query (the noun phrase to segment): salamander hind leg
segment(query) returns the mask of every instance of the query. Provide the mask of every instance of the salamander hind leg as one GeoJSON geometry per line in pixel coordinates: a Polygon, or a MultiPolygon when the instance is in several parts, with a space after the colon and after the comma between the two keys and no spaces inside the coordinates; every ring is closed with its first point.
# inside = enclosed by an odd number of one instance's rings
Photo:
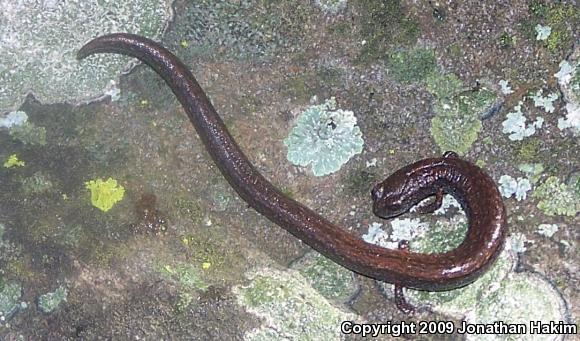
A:
{"type": "MultiPolygon", "coordinates": [[[[403,292],[403,286],[396,283],[394,289],[395,301],[396,305],[399,310],[405,314],[410,315],[414,314],[415,310],[415,307],[407,302],[403,292]]],[[[408,241],[406,240],[401,240],[399,243],[398,248],[404,252],[408,252],[409,248],[408,241]]]]}

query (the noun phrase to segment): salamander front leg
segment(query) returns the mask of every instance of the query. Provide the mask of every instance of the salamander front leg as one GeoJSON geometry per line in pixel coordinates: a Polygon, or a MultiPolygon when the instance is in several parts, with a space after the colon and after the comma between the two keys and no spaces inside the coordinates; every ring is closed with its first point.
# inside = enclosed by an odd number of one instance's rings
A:
{"type": "Polygon", "coordinates": [[[435,196],[434,201],[428,204],[423,206],[417,207],[417,211],[422,214],[431,213],[440,208],[442,204],[444,192],[443,193],[443,188],[439,188],[435,194],[435,196]]]}

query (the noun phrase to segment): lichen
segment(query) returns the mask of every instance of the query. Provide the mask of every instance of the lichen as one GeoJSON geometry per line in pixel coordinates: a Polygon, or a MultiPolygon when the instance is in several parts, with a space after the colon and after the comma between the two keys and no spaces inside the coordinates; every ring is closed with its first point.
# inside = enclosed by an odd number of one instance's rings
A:
{"type": "Polygon", "coordinates": [[[543,91],[541,89],[537,91],[535,95],[531,96],[531,98],[534,102],[534,106],[537,107],[543,108],[546,112],[550,113],[554,112],[555,109],[553,103],[559,97],[557,93],[551,93],[544,97],[543,95],[543,91]]]}
{"type": "Polygon", "coordinates": [[[318,253],[310,252],[305,256],[293,265],[293,268],[299,270],[312,287],[322,295],[328,299],[342,302],[346,302],[356,292],[357,286],[352,272],[323,256],[318,253]]]}
{"type": "Polygon", "coordinates": [[[98,35],[115,32],[129,32],[143,35],[154,39],[158,37],[171,17],[171,1],[156,0],[142,1],[116,1],[80,0],[58,1],[20,1],[0,0],[2,29],[0,40],[0,85],[0,111],[9,110],[18,106],[28,92],[33,92],[36,98],[45,104],[66,101],[87,101],[100,95],[111,79],[116,78],[128,59],[103,57],[102,56],[91,58],[79,64],[75,58],[75,54],[82,44],[98,35]]]}
{"type": "Polygon", "coordinates": [[[43,146],[47,144],[46,137],[46,130],[44,127],[40,127],[29,121],[27,121],[20,125],[16,125],[11,128],[9,132],[10,136],[26,145],[39,145],[43,146]]]}
{"type": "Polygon", "coordinates": [[[409,50],[404,50],[390,54],[387,59],[387,63],[386,63],[392,77],[398,81],[404,83],[411,83],[425,80],[429,75],[437,70],[437,60],[433,51],[429,49],[417,48],[409,50]]]}
{"type": "Polygon", "coordinates": [[[502,122],[503,130],[502,128],[503,133],[509,134],[508,138],[513,141],[519,141],[536,133],[536,129],[540,129],[542,126],[544,121],[542,117],[538,116],[534,122],[529,124],[527,123],[527,119],[524,115],[522,111],[523,102],[520,101],[519,104],[514,107],[514,111],[508,113],[506,120],[502,122]]]}
{"type": "Polygon", "coordinates": [[[187,291],[196,290],[200,291],[204,291],[208,289],[208,285],[202,278],[199,269],[191,264],[183,263],[173,265],[165,265],[161,267],[160,272],[166,275],[172,279],[178,282],[182,290],[187,291]]]}
{"type": "Polygon", "coordinates": [[[557,125],[560,130],[571,129],[575,135],[580,134],[580,48],[577,48],[576,50],[570,58],[570,61],[564,60],[559,64],[560,68],[558,72],[554,76],[558,79],[558,83],[566,104],[565,108],[567,113],[566,118],[559,117],[557,125]]]}
{"type": "MultiPolygon", "coordinates": [[[[437,115],[431,120],[431,134],[435,140],[441,151],[453,150],[460,155],[465,154],[476,140],[482,128],[481,118],[494,107],[497,97],[492,91],[483,88],[475,91],[465,91],[460,93],[444,94],[438,94],[439,91],[433,92],[437,97],[435,108],[437,115]]],[[[434,89],[438,88],[435,82],[432,88],[434,89]]],[[[452,88],[460,89],[456,84],[452,88]]]]}
{"type": "Polygon", "coordinates": [[[463,84],[459,78],[454,74],[451,73],[443,74],[439,72],[433,72],[428,74],[426,78],[426,87],[427,91],[434,95],[438,100],[447,100],[453,96],[461,91],[463,84]]]}
{"type": "Polygon", "coordinates": [[[91,193],[91,201],[92,205],[105,212],[111,209],[115,204],[123,199],[125,190],[123,186],[119,185],[115,179],[110,178],[105,181],[99,178],[98,179],[89,181],[85,183],[86,187],[91,193]]]}
{"type": "Polygon", "coordinates": [[[0,128],[10,128],[14,126],[18,126],[23,124],[28,121],[28,117],[26,113],[22,111],[12,111],[14,112],[10,112],[3,117],[0,117],[0,128]]]}
{"type": "Polygon", "coordinates": [[[537,233],[538,233],[549,238],[550,238],[559,230],[558,225],[554,224],[540,224],[537,229],[537,233]]]}
{"type": "Polygon", "coordinates": [[[515,195],[516,200],[519,201],[526,199],[528,190],[529,191],[532,189],[530,180],[526,178],[519,178],[515,179],[508,175],[502,175],[499,180],[499,188],[500,192],[505,198],[509,198],[515,195]]]}
{"type": "Polygon", "coordinates": [[[54,292],[50,292],[40,296],[38,299],[38,305],[39,309],[46,313],[49,313],[53,311],[64,301],[66,301],[68,293],[67,289],[63,286],[59,286],[54,292]]]}
{"type": "Polygon", "coordinates": [[[536,40],[547,40],[551,33],[551,27],[547,26],[542,26],[544,25],[537,24],[535,28],[535,29],[537,33],[536,40]]]}
{"type": "Polygon", "coordinates": [[[276,340],[281,339],[304,340],[315,340],[323,336],[324,339],[338,339],[342,336],[338,327],[343,320],[356,320],[356,315],[341,310],[335,307],[309,285],[299,272],[292,270],[283,272],[272,269],[263,269],[251,274],[251,283],[245,287],[237,286],[234,290],[240,304],[264,321],[262,326],[247,333],[243,339],[248,340],[276,340]]]}
{"type": "Polygon", "coordinates": [[[166,40],[174,43],[175,47],[179,46],[178,52],[186,55],[189,60],[192,55],[199,56],[209,56],[213,59],[220,55],[226,58],[239,60],[254,59],[265,59],[269,58],[304,34],[304,28],[309,20],[308,6],[294,3],[290,6],[287,2],[242,0],[233,2],[226,0],[201,0],[199,1],[189,1],[177,6],[181,6],[176,14],[176,21],[181,24],[168,33],[166,40]]]}
{"type": "Polygon", "coordinates": [[[20,284],[12,282],[13,283],[6,283],[3,288],[0,292],[0,321],[6,321],[10,319],[21,307],[19,300],[22,294],[22,289],[20,284]]]}
{"type": "Polygon", "coordinates": [[[287,157],[293,164],[305,167],[311,164],[314,176],[323,176],[337,171],[353,156],[362,152],[364,142],[360,129],[357,125],[357,120],[353,112],[336,109],[336,101],[332,98],[321,105],[314,105],[305,110],[297,119],[294,127],[288,137],[283,142],[288,148],[287,157]]]}
{"type": "Polygon", "coordinates": [[[345,9],[348,1],[346,0],[314,0],[314,4],[323,11],[328,14],[336,14],[340,12],[345,9]]]}
{"type": "Polygon", "coordinates": [[[54,185],[52,181],[42,172],[38,171],[33,174],[33,175],[22,180],[22,190],[25,195],[30,195],[35,194],[46,193],[52,190],[54,185]]]}
{"type": "Polygon", "coordinates": [[[360,34],[360,38],[364,43],[357,61],[364,63],[371,62],[385,55],[390,47],[411,46],[415,43],[420,33],[419,25],[411,16],[406,13],[405,9],[400,0],[390,1],[361,0],[353,2],[357,11],[361,13],[360,34]]]}
{"type": "Polygon", "coordinates": [[[3,165],[3,167],[8,168],[18,167],[22,167],[25,166],[25,162],[19,159],[17,155],[15,154],[11,154],[6,160],[3,165]]]}
{"type": "Polygon", "coordinates": [[[551,176],[539,185],[533,193],[533,197],[539,201],[537,206],[544,214],[552,216],[555,215],[561,215],[573,217],[580,211],[580,194],[571,186],[560,182],[557,176],[551,176]]]}
{"type": "Polygon", "coordinates": [[[509,83],[507,80],[500,80],[499,82],[499,86],[500,84],[502,94],[507,95],[508,95],[514,92],[509,83]]]}

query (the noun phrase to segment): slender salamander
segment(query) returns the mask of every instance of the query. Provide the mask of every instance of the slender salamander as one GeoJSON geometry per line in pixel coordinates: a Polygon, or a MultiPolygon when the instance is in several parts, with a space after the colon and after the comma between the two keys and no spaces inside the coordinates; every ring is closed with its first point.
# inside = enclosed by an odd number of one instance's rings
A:
{"type": "Polygon", "coordinates": [[[500,252],[506,233],[506,212],[499,192],[494,182],[482,169],[450,152],[445,153],[442,157],[424,159],[402,168],[374,187],[372,191],[374,214],[384,218],[390,218],[403,213],[426,197],[435,195],[435,201],[419,210],[430,213],[440,206],[443,194],[450,193],[460,202],[469,220],[468,232],[463,242],[456,248],[445,253],[429,254],[410,252],[405,246],[395,250],[381,247],[366,242],[327,220],[308,208],[285,195],[260,174],[249,161],[230,134],[208,98],[186,66],[174,55],[159,44],[146,38],[130,34],[111,34],[96,38],[85,45],[78,53],[78,60],[99,53],[117,53],[137,58],[154,69],[167,83],[179,100],[213,160],[229,183],[244,200],[257,211],[319,252],[337,263],[362,275],[394,284],[399,288],[404,287],[433,291],[447,290],[463,286],[473,281],[487,269],[500,252]]]}

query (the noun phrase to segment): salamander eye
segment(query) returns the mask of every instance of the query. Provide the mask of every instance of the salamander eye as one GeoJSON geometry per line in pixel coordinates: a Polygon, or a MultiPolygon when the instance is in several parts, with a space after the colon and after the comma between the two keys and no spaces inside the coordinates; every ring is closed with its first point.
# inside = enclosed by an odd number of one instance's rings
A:
{"type": "Polygon", "coordinates": [[[381,185],[377,185],[372,189],[371,194],[374,201],[378,200],[382,198],[384,191],[384,187],[381,185]]]}

